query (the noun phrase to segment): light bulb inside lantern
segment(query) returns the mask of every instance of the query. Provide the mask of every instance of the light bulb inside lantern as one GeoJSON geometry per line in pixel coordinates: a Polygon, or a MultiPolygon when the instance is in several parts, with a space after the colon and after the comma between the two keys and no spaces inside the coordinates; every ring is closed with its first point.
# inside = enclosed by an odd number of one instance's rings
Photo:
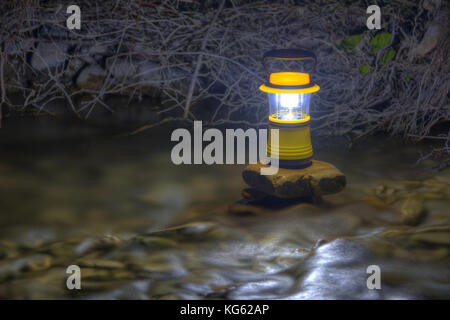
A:
{"type": "Polygon", "coordinates": [[[297,108],[299,104],[299,95],[297,94],[280,94],[280,98],[279,103],[280,103],[280,107],[288,109],[287,113],[282,114],[281,119],[286,120],[295,120],[296,116],[293,110],[297,108]]]}
{"type": "Polygon", "coordinates": [[[299,102],[299,95],[297,94],[280,94],[280,105],[285,108],[292,109],[298,106],[299,102]]]}

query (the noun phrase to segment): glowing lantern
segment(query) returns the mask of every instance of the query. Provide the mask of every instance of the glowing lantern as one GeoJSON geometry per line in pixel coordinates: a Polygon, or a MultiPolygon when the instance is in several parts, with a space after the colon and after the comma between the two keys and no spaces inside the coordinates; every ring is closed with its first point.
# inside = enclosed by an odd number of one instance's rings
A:
{"type": "Polygon", "coordinates": [[[267,151],[268,158],[278,158],[280,167],[291,168],[300,168],[310,166],[313,154],[310,136],[310,118],[309,109],[312,93],[319,91],[320,87],[311,81],[311,77],[315,70],[317,61],[314,53],[307,51],[295,49],[281,49],[270,51],[264,54],[264,68],[266,72],[267,79],[266,83],[260,86],[260,90],[268,93],[270,109],[269,112],[269,129],[279,129],[279,144],[273,146],[271,142],[270,131],[268,140],[267,151]],[[314,65],[311,73],[289,72],[280,72],[268,74],[266,66],[266,62],[268,58],[289,60],[310,59],[314,61],[314,65]]]}

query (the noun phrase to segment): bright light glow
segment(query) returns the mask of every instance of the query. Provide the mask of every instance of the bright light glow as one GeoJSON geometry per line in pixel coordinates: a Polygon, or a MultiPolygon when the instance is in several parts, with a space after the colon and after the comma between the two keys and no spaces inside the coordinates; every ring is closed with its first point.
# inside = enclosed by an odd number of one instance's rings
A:
{"type": "Polygon", "coordinates": [[[289,93],[287,94],[280,94],[280,106],[285,108],[292,109],[297,107],[299,103],[299,94],[295,94],[289,93]]]}
{"type": "Polygon", "coordinates": [[[281,120],[295,120],[296,117],[292,111],[290,111],[286,114],[281,115],[281,120]]]}

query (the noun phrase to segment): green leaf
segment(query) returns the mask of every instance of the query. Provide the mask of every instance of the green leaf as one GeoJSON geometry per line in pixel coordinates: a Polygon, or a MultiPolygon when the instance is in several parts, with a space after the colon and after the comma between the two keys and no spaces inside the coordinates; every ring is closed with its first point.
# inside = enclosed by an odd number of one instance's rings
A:
{"type": "Polygon", "coordinates": [[[372,53],[376,53],[381,49],[388,45],[390,42],[392,38],[392,34],[391,33],[383,32],[378,34],[372,39],[371,44],[371,49],[372,53]]]}
{"type": "Polygon", "coordinates": [[[407,82],[408,82],[412,80],[412,77],[407,73],[406,72],[405,79],[407,82]]]}
{"type": "Polygon", "coordinates": [[[383,54],[379,62],[380,65],[384,65],[393,60],[396,54],[396,51],[393,49],[391,49],[389,50],[383,54]]]}
{"type": "Polygon", "coordinates": [[[366,64],[359,66],[358,70],[361,75],[365,75],[371,72],[371,71],[370,67],[366,64]]]}
{"type": "Polygon", "coordinates": [[[361,40],[363,36],[363,34],[358,34],[356,35],[352,35],[343,39],[341,44],[341,48],[345,50],[350,50],[355,48],[361,40]]]}

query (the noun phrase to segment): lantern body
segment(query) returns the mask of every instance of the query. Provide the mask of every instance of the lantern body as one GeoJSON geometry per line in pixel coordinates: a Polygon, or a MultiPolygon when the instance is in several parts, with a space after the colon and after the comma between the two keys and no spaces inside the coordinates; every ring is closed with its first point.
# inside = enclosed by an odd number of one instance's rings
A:
{"type": "Polygon", "coordinates": [[[316,56],[312,52],[299,49],[276,49],[265,53],[263,63],[267,78],[265,83],[260,86],[260,90],[268,94],[269,102],[269,134],[267,148],[267,157],[279,160],[279,166],[285,168],[303,168],[309,166],[312,162],[313,152],[310,135],[310,117],[309,110],[312,93],[319,91],[320,87],[311,80],[311,76],[314,72],[317,62],[316,56]],[[266,62],[267,59],[292,60],[314,60],[314,65],[310,73],[292,72],[280,72],[268,73],[266,62]],[[272,143],[272,129],[279,129],[279,140],[272,143]]]}

